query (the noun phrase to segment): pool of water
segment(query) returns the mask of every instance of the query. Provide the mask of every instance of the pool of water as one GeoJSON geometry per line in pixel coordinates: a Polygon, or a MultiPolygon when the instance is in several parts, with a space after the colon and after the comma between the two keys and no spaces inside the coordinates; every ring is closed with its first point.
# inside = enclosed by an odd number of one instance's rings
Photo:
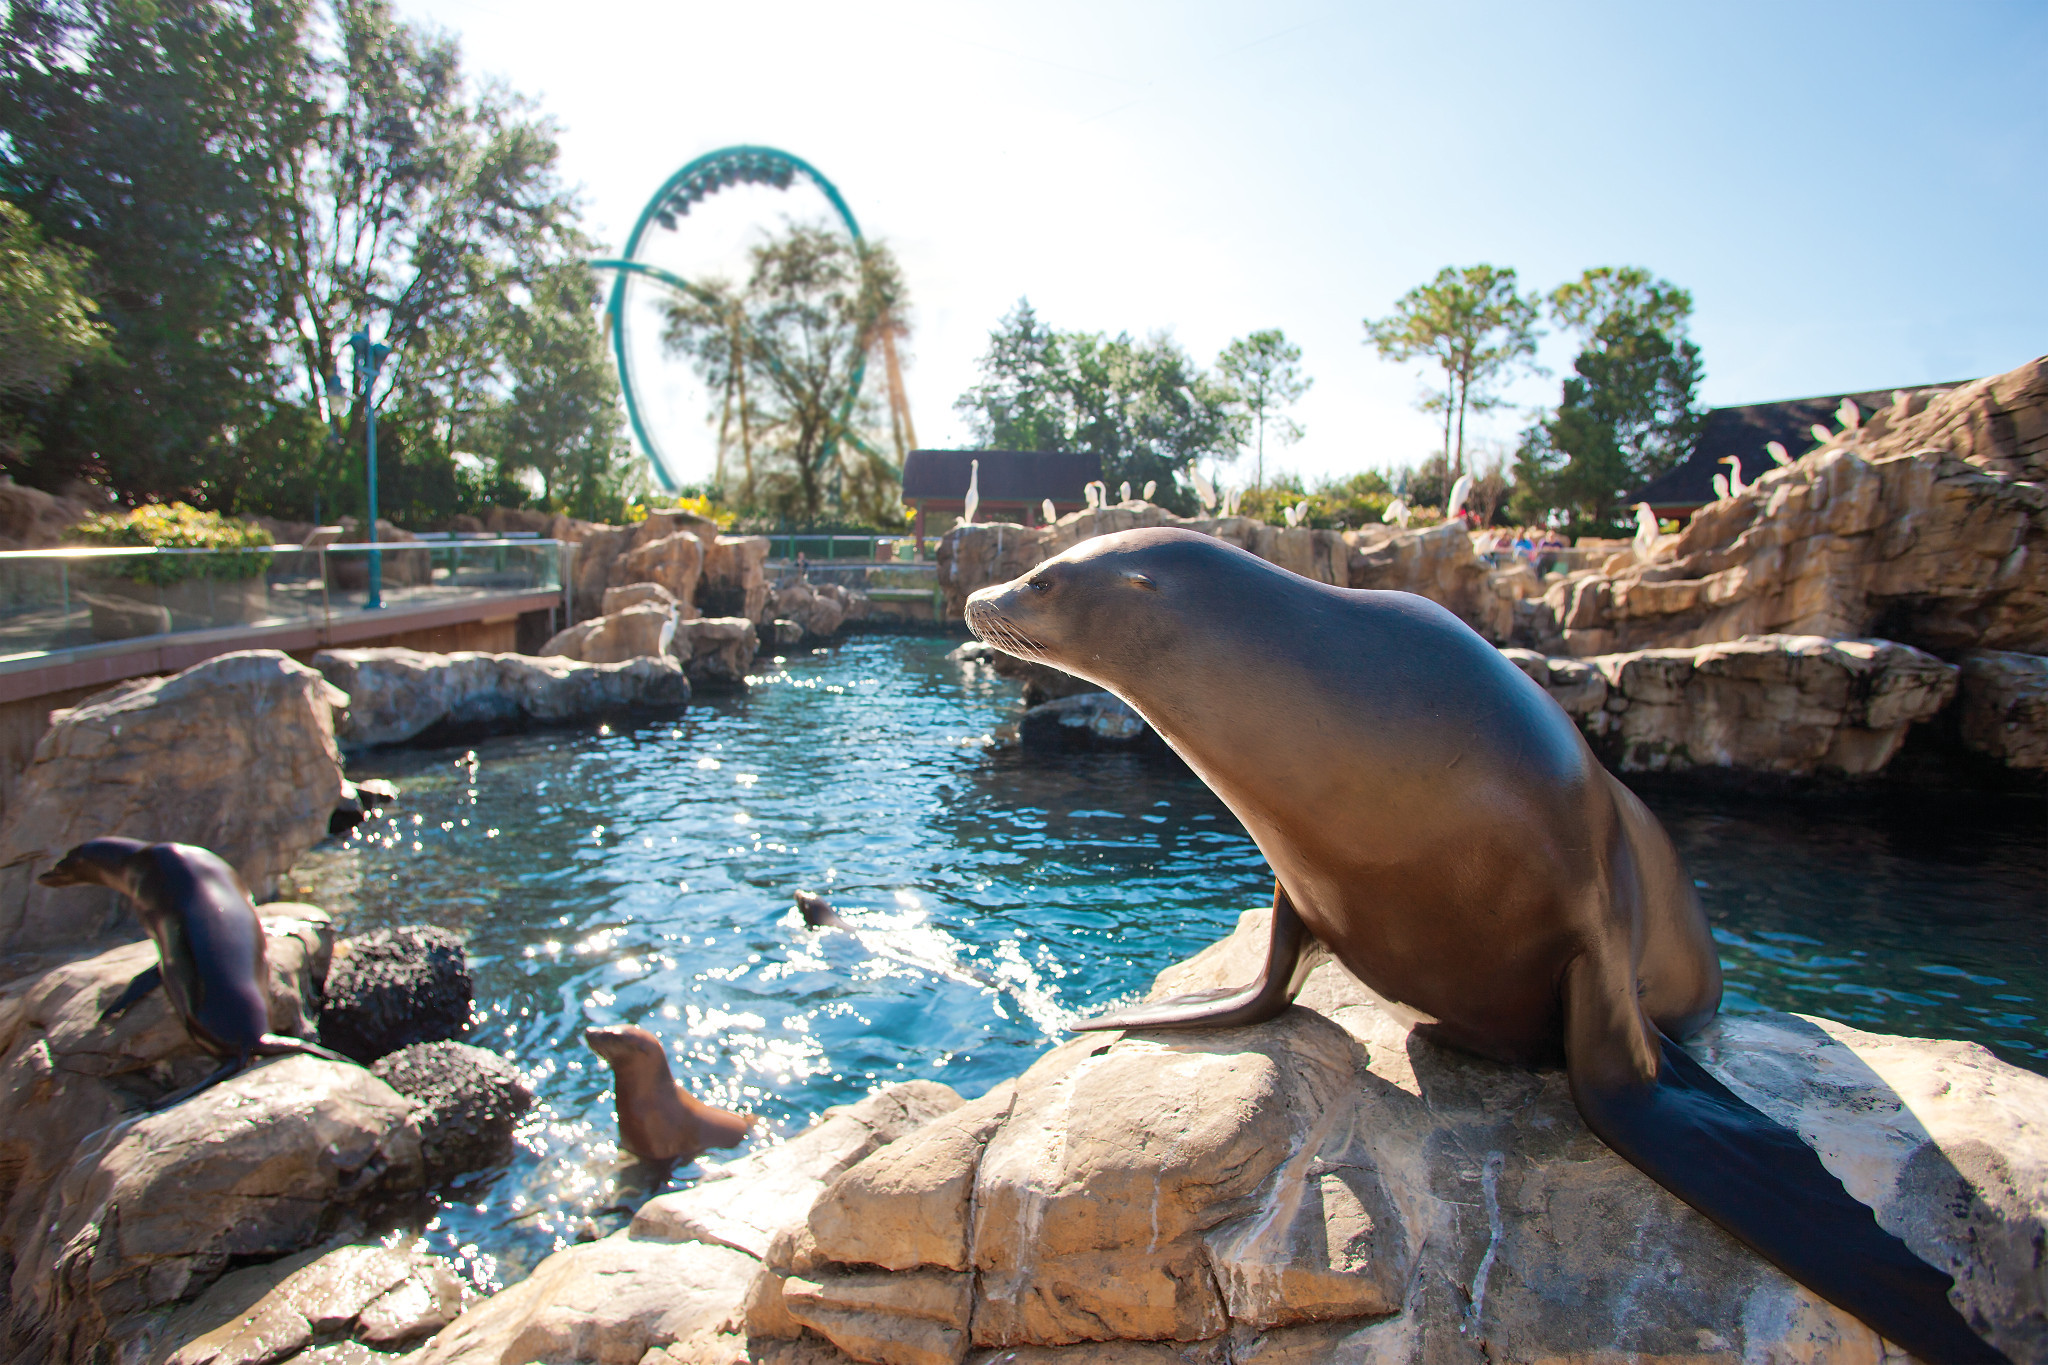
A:
{"type": "MultiPolygon", "coordinates": [[[[466,938],[479,999],[471,1041],[505,1053],[527,1073],[541,1098],[510,1165],[447,1200],[428,1236],[483,1286],[510,1282],[575,1237],[642,1176],[619,1163],[607,1069],[580,1040],[590,1023],[640,1023],[667,1041],[677,1077],[702,1099],[762,1116],[761,1141],[775,1141],[883,1083],[922,1076],[973,1096],[1020,1071],[1058,1037],[1069,1013],[1143,991],[1155,973],[1227,931],[1241,910],[1270,898],[1270,874],[1235,820],[1195,778],[1172,763],[1124,756],[1029,757],[990,747],[989,735],[1019,708],[1015,686],[946,660],[946,639],[864,637],[769,664],[744,696],[709,698],[667,721],[506,736],[466,749],[390,751],[354,761],[351,775],[391,777],[404,789],[402,809],[316,851],[294,872],[304,896],[339,913],[345,933],[409,921],[442,924],[466,938]],[[826,893],[854,925],[851,933],[809,930],[790,906],[796,888],[826,893]]],[[[1887,1031],[1975,1038],[2016,1063],[2048,1071],[2048,974],[2041,951],[2048,850],[2040,801],[1902,808],[1872,803],[1768,802],[1679,791],[1649,794],[1699,879],[1729,974],[1729,1009],[1792,1008],[1887,1031]]]]}

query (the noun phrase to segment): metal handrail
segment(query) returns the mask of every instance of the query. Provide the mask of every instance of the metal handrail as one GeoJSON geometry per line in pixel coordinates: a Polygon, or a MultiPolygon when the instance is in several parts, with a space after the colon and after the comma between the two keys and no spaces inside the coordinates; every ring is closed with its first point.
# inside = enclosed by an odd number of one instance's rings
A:
{"type": "Polygon", "coordinates": [[[31,550],[0,551],[0,560],[54,558],[130,557],[148,555],[230,555],[372,549],[395,552],[410,549],[439,552],[454,549],[480,548],[562,546],[576,543],[550,539],[506,539],[445,541],[395,541],[306,544],[272,544],[217,548],[185,547],[62,546],[31,550]]]}

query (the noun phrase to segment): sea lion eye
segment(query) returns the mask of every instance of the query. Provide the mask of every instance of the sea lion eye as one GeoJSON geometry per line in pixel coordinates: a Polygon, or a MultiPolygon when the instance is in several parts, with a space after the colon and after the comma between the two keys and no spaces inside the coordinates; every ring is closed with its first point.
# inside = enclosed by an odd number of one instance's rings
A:
{"type": "Polygon", "coordinates": [[[1025,586],[1034,592],[1044,592],[1049,590],[1051,586],[1050,580],[1041,577],[1034,577],[1026,582],[1025,586]]]}
{"type": "Polygon", "coordinates": [[[1125,574],[1126,579],[1134,586],[1153,591],[1157,591],[1157,585],[1148,575],[1134,571],[1130,571],[1125,574]]]}

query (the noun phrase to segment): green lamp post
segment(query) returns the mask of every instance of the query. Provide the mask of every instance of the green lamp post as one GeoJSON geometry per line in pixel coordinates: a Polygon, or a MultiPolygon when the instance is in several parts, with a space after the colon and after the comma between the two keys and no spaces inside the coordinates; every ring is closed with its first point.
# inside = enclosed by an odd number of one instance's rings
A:
{"type": "Polygon", "coordinates": [[[354,355],[354,374],[358,392],[363,398],[366,427],[366,462],[367,540],[371,547],[368,558],[366,610],[381,610],[381,552],[378,547],[376,408],[374,398],[374,386],[381,367],[391,353],[391,347],[371,341],[367,329],[352,333],[348,343],[354,355]]]}

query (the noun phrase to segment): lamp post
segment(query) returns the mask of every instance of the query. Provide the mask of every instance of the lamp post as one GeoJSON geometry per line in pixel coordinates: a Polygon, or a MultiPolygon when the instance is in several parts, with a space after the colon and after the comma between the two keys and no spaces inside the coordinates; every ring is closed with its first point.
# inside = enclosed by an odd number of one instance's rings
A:
{"type": "Polygon", "coordinates": [[[366,610],[381,610],[381,553],[378,548],[376,411],[374,399],[374,385],[382,365],[392,352],[387,345],[372,342],[366,329],[351,333],[349,344],[354,356],[354,370],[357,388],[364,402],[366,427],[366,450],[367,540],[371,547],[368,557],[366,610]]]}

